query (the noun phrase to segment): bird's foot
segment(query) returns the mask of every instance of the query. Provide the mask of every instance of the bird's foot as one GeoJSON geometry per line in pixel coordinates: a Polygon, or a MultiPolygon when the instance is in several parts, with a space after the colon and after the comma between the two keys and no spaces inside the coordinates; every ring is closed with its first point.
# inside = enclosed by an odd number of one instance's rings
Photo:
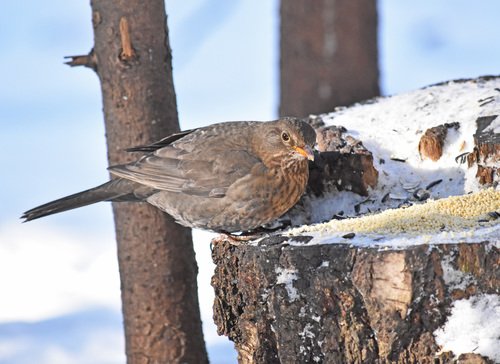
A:
{"type": "Polygon", "coordinates": [[[226,233],[221,233],[219,236],[215,237],[212,241],[213,244],[216,244],[224,242],[228,242],[232,245],[236,246],[243,245],[244,243],[254,239],[261,236],[263,234],[245,235],[237,235],[226,233]]]}

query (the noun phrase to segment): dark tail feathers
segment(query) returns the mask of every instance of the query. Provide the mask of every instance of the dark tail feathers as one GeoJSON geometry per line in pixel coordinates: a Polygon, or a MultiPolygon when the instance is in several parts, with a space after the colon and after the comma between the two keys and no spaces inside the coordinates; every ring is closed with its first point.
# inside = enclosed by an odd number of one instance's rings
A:
{"type": "Polygon", "coordinates": [[[115,179],[94,188],[71,195],[62,198],[42,205],[26,211],[21,217],[25,222],[49,215],[89,205],[101,201],[139,201],[142,199],[134,193],[135,188],[139,184],[123,179],[115,179]]]}

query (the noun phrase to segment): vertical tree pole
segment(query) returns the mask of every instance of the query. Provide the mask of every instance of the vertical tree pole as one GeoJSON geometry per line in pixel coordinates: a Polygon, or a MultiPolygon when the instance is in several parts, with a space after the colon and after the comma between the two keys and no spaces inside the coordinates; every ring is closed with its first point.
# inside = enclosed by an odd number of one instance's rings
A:
{"type": "MultiPolygon", "coordinates": [[[[126,342],[127,363],[208,363],[202,332],[198,301],[196,280],[197,270],[190,230],[175,223],[171,217],[146,204],[130,204],[118,203],[113,205],[118,251],[126,342]]],[[[145,2],[138,0],[91,0],[95,47],[89,55],[73,57],[69,65],[83,65],[93,68],[98,74],[102,90],[108,149],[108,157],[110,165],[129,162],[138,157],[124,152],[127,147],[151,142],[179,130],[171,63],[171,52],[169,44],[164,1],[158,0],[145,2]]]]}
{"type": "Polygon", "coordinates": [[[280,15],[280,115],[304,116],[332,111],[335,106],[347,105],[379,95],[378,77],[377,20],[376,0],[281,0],[280,15]]]}

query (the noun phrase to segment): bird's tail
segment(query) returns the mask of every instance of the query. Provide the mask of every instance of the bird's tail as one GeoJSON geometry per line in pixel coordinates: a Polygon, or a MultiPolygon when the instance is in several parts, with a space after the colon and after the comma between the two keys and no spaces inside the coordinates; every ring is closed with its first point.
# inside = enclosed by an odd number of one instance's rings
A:
{"type": "Polygon", "coordinates": [[[21,217],[25,222],[49,215],[89,205],[101,201],[138,201],[140,199],[134,195],[134,189],[135,183],[124,179],[116,179],[96,187],[77,193],[55,200],[26,211],[21,217]]]}

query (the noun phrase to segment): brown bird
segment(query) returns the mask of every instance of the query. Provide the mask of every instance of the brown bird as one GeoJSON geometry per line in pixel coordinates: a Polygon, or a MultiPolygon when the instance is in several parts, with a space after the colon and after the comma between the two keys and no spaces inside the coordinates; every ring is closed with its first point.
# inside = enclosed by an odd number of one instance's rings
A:
{"type": "Polygon", "coordinates": [[[22,217],[27,221],[101,201],[146,201],[171,215],[179,223],[186,226],[228,233],[253,230],[278,218],[295,205],[304,192],[308,181],[308,161],[314,158],[312,149],[316,139],[316,133],[310,125],[296,118],[283,118],[275,121],[263,122],[249,121],[220,123],[171,135],[153,144],[128,149],[135,152],[147,152],[145,156],[133,163],[109,167],[110,172],[118,177],[100,186],[53,201],[25,212],[22,217]]]}

